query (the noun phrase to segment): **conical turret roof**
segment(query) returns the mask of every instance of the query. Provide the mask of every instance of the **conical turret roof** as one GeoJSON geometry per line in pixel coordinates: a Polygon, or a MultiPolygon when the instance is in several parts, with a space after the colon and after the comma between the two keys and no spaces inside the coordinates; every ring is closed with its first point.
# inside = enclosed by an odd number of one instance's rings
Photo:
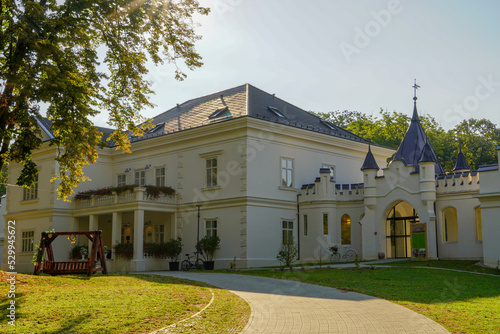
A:
{"type": "Polygon", "coordinates": [[[405,135],[397,151],[393,160],[397,160],[401,161],[406,165],[415,165],[418,172],[418,162],[419,162],[425,147],[427,143],[430,147],[426,149],[425,156],[426,161],[432,161],[436,162],[435,171],[438,175],[444,173],[444,170],[439,161],[435,152],[429,142],[425,132],[421,125],[417,110],[416,101],[416,96],[414,99],[414,107],[412,119],[405,135]]]}
{"type": "Polygon", "coordinates": [[[361,170],[374,169],[379,170],[379,166],[378,166],[374,157],[371,151],[371,146],[369,143],[369,148],[362,167],[361,166],[361,170]]]}
{"type": "Polygon", "coordinates": [[[455,166],[454,165],[453,171],[464,170],[470,170],[470,166],[469,166],[460,146],[459,149],[455,166]]]}

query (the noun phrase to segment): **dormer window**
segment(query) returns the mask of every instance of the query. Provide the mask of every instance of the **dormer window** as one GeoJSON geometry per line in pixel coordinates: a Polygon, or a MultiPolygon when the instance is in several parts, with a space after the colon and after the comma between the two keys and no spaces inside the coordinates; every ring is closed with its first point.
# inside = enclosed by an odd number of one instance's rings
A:
{"type": "Polygon", "coordinates": [[[219,117],[226,116],[231,116],[231,114],[229,111],[227,106],[223,107],[218,109],[207,118],[212,119],[219,117]]]}
{"type": "Polygon", "coordinates": [[[271,106],[267,106],[267,109],[271,112],[277,116],[281,118],[286,118],[286,117],[280,110],[275,107],[271,106]]]}
{"type": "Polygon", "coordinates": [[[331,130],[336,131],[337,129],[334,125],[326,121],[322,120],[320,120],[321,124],[325,125],[327,127],[331,130]]]}
{"type": "Polygon", "coordinates": [[[163,128],[165,123],[162,123],[155,125],[155,127],[146,131],[146,134],[149,134],[154,133],[159,130],[163,128]]]}

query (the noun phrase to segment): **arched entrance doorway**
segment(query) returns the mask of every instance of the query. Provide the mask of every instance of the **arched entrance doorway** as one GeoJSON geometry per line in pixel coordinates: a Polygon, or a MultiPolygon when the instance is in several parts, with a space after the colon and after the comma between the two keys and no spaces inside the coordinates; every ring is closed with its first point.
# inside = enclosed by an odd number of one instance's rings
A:
{"type": "Polygon", "coordinates": [[[402,201],[395,205],[389,212],[386,223],[386,237],[387,239],[386,244],[387,258],[404,258],[411,257],[411,241],[410,224],[419,222],[419,218],[414,208],[406,202],[402,201]]]}

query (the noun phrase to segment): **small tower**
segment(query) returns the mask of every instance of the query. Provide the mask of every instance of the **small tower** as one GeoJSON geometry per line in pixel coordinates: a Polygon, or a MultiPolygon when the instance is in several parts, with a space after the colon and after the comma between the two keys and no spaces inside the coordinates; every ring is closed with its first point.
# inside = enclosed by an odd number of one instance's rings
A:
{"type": "Polygon", "coordinates": [[[436,201],[435,175],[435,169],[436,161],[435,154],[429,142],[427,142],[424,146],[423,150],[418,162],[420,171],[419,170],[420,182],[421,200],[425,202],[432,201],[436,201]]]}
{"type": "Polygon", "coordinates": [[[373,155],[371,151],[371,143],[369,143],[368,151],[361,169],[363,173],[364,177],[365,201],[365,205],[372,208],[376,205],[376,181],[375,179],[377,175],[379,168],[373,155]]]}
{"type": "Polygon", "coordinates": [[[470,171],[470,168],[460,146],[455,165],[452,171],[458,173],[456,172],[461,172],[470,171]]]}

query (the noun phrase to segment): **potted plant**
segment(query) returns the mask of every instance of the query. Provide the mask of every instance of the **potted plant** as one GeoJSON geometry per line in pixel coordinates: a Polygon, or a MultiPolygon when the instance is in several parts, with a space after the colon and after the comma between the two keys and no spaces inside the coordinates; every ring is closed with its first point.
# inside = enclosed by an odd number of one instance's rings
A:
{"type": "Polygon", "coordinates": [[[169,270],[172,271],[178,271],[179,269],[179,265],[178,256],[181,254],[182,250],[182,241],[181,237],[179,237],[175,239],[172,238],[165,243],[166,253],[166,257],[170,259],[169,266],[169,270]]]}
{"type": "Polygon", "coordinates": [[[199,242],[197,249],[201,254],[204,260],[204,269],[209,270],[214,270],[214,263],[213,258],[216,251],[220,244],[220,238],[217,236],[204,236],[199,242]]]}
{"type": "Polygon", "coordinates": [[[115,253],[115,257],[122,258],[128,260],[132,259],[133,257],[133,244],[131,243],[118,243],[113,246],[115,253]]]}
{"type": "Polygon", "coordinates": [[[88,255],[88,246],[87,246],[76,245],[72,247],[69,253],[68,258],[72,260],[81,260],[84,255],[88,255]]]}

